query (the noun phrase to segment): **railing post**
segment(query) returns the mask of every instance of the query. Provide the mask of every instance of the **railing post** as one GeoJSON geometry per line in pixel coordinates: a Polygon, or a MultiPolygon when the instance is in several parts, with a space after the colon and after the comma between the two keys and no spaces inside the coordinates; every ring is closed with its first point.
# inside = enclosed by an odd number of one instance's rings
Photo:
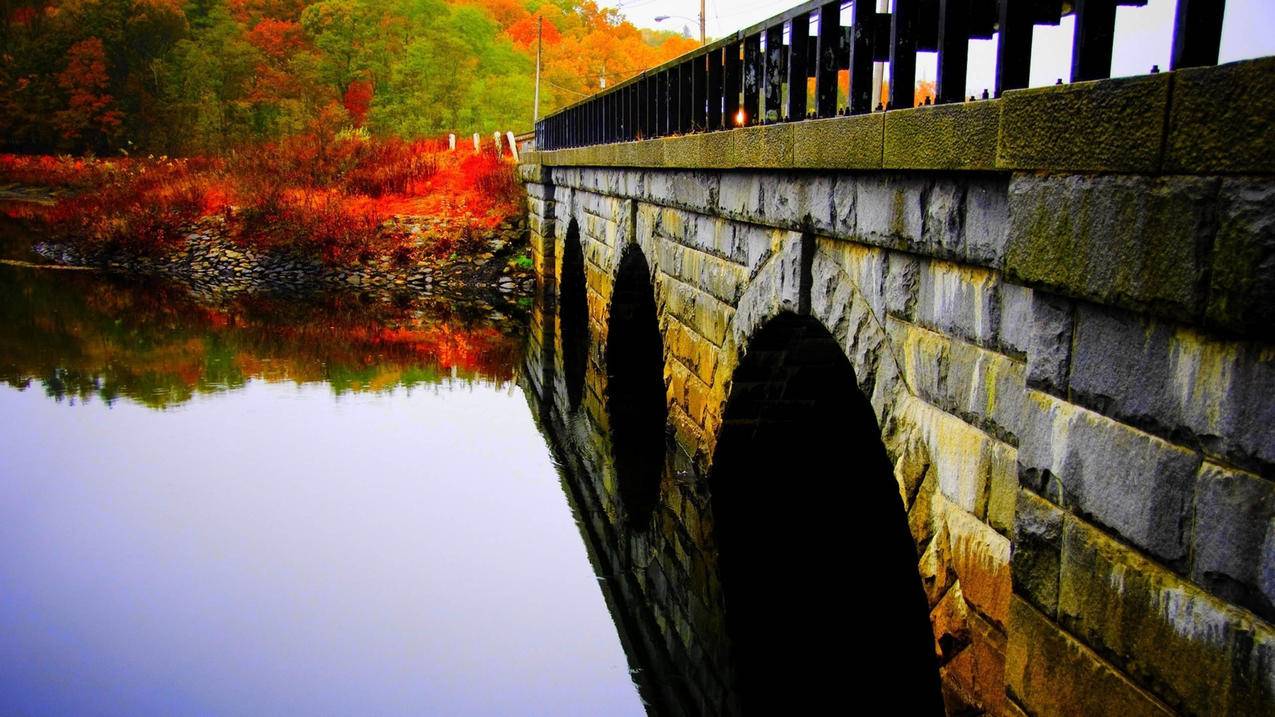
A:
{"type": "Polygon", "coordinates": [[[759,95],[763,72],[761,52],[760,34],[755,34],[744,38],[743,97],[742,109],[744,113],[745,124],[751,125],[757,122],[758,117],[759,95]]]}
{"type": "Polygon", "coordinates": [[[722,128],[724,90],[723,73],[723,52],[720,48],[707,54],[706,127],[709,131],[715,131],[722,128]]]}
{"type": "Polygon", "coordinates": [[[849,112],[854,115],[872,112],[874,48],[878,15],[871,0],[854,0],[854,17],[851,32],[850,49],[850,61],[849,112]]]}
{"type": "Polygon", "coordinates": [[[888,101],[888,109],[899,109],[912,107],[914,103],[916,52],[916,28],[919,0],[894,0],[894,10],[891,23],[889,96],[888,101]]]}
{"type": "Polygon", "coordinates": [[[1029,85],[1031,53],[1034,18],[1033,8],[1020,0],[999,0],[999,23],[995,85],[995,96],[999,97],[1007,90],[1025,88],[1029,85]]]}
{"type": "Polygon", "coordinates": [[[723,101],[724,124],[727,128],[738,126],[738,117],[741,110],[741,91],[743,84],[743,70],[742,61],[743,43],[735,42],[727,45],[724,51],[723,60],[723,101]]]}
{"type": "Polygon", "coordinates": [[[764,87],[765,100],[764,115],[765,122],[769,123],[781,120],[781,110],[782,88],[784,78],[783,65],[785,54],[785,47],[783,43],[783,23],[768,28],[765,32],[766,40],[764,87]]]}
{"type": "Polygon", "coordinates": [[[1218,60],[1225,4],[1225,0],[1178,0],[1176,9],[1171,60],[1171,69],[1216,65],[1218,60]]]}
{"type": "Polygon", "coordinates": [[[939,0],[938,40],[938,51],[935,96],[935,103],[947,103],[960,102],[965,99],[969,42],[970,0],[939,0]]]}
{"type": "Polygon", "coordinates": [[[831,117],[837,114],[838,84],[838,50],[842,35],[840,23],[840,0],[822,5],[819,10],[819,26],[817,38],[816,69],[816,113],[818,117],[831,117]]]}
{"type": "Polygon", "coordinates": [[[1075,25],[1073,43],[1071,82],[1109,78],[1113,46],[1115,17],[1117,0],[1074,0],[1075,25]]]}
{"type": "Polygon", "coordinates": [[[694,61],[688,60],[681,63],[678,67],[679,86],[678,91],[678,132],[684,135],[692,130],[694,82],[694,61]]]}
{"type": "Polygon", "coordinates": [[[707,92],[708,88],[707,65],[707,55],[698,55],[691,60],[693,86],[692,91],[692,104],[691,127],[692,131],[703,131],[707,124],[707,92]]]}
{"type": "Polygon", "coordinates": [[[806,119],[807,111],[807,89],[809,72],[808,57],[810,14],[804,13],[793,18],[790,23],[788,63],[788,99],[787,118],[791,121],[806,119]]]}

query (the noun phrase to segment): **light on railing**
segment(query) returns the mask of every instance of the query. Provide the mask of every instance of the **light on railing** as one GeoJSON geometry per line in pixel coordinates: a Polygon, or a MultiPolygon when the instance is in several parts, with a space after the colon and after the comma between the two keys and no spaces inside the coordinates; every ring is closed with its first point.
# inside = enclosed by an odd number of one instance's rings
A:
{"type": "Polygon", "coordinates": [[[746,116],[743,110],[741,108],[736,114],[734,119],[737,126],[744,126],[746,121],[746,116]]]}

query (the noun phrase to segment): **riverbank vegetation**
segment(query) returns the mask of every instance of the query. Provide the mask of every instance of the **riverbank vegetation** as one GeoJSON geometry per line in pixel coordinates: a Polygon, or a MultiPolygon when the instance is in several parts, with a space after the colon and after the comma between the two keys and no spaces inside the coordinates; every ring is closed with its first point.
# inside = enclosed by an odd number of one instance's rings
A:
{"type": "Polygon", "coordinates": [[[47,187],[58,200],[49,207],[25,202],[3,205],[6,212],[39,226],[50,240],[75,245],[82,255],[155,255],[176,249],[190,233],[209,221],[236,243],[264,251],[318,258],[329,264],[346,264],[388,254],[406,263],[422,254],[442,255],[480,252],[495,227],[520,214],[524,206],[512,163],[490,152],[452,151],[437,141],[371,140],[362,132],[313,133],[243,147],[215,157],[176,158],[163,157],[92,159],[69,157],[0,155],[0,183],[47,187]]]}

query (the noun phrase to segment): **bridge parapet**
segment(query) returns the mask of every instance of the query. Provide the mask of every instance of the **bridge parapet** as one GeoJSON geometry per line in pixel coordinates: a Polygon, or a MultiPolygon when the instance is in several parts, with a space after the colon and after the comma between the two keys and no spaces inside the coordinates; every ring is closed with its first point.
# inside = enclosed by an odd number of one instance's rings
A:
{"type": "Polygon", "coordinates": [[[600,472],[596,492],[638,586],[685,574],[683,587],[662,589],[660,639],[711,666],[721,651],[711,609],[721,592],[701,575],[714,565],[711,464],[736,376],[755,335],[780,314],[816,319],[841,347],[876,418],[916,548],[949,711],[1001,714],[1261,714],[1275,711],[1275,329],[1275,60],[1268,58],[1222,66],[1011,92],[992,100],[527,153],[521,171],[527,183],[537,268],[552,296],[563,279],[562,246],[578,239],[584,256],[590,343],[584,402],[576,409],[566,398],[563,337],[555,315],[543,316],[548,367],[540,392],[564,426],[600,472]],[[661,330],[669,421],[697,476],[665,476],[652,524],[644,531],[622,526],[626,508],[607,470],[607,335],[620,256],[635,246],[649,263],[661,330]]]}

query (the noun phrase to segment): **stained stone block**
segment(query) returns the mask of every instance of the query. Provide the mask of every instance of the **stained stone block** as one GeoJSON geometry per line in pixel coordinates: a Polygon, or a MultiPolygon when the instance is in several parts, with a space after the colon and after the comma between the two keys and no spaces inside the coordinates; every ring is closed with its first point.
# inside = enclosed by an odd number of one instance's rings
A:
{"type": "Polygon", "coordinates": [[[1229,330],[1266,339],[1275,338],[1275,213],[1271,209],[1275,204],[1275,180],[1268,178],[1252,179],[1238,178],[1223,180],[1219,196],[1219,227],[1213,250],[1207,309],[1207,320],[1229,330]]]}
{"type": "Polygon", "coordinates": [[[912,319],[915,308],[919,278],[919,261],[914,255],[897,252],[887,252],[888,263],[884,296],[886,311],[905,319],[912,319]]]}
{"type": "Polygon", "coordinates": [[[1275,171],[1275,143],[1270,134],[1271,121],[1275,114],[1275,59],[1268,57],[1203,68],[1182,69],[1174,72],[1164,170],[1171,172],[1192,173],[1242,172],[1265,173],[1275,171]]]}
{"type": "Polygon", "coordinates": [[[1073,310],[1071,301],[1038,290],[1031,293],[1030,318],[1025,327],[1026,331],[1015,329],[1012,335],[1026,340],[1027,367],[1026,382],[1028,386],[1059,394],[1066,393],[1071,355],[1071,339],[1073,327],[1073,310]]]}
{"type": "Polygon", "coordinates": [[[1041,169],[1055,171],[1157,172],[1160,167],[1160,156],[1171,83],[1171,73],[1007,91],[1003,96],[997,164],[1001,169],[1041,169]]]}
{"type": "Polygon", "coordinates": [[[1062,546],[1062,531],[1064,514],[1061,509],[1027,490],[1019,490],[1017,496],[1013,542],[1014,552],[1011,562],[1014,592],[1050,617],[1056,617],[1062,546]]]}
{"type": "Polygon", "coordinates": [[[964,176],[960,179],[966,188],[962,254],[970,261],[995,268],[1003,267],[1009,227],[1008,177],[980,177],[964,176]]]}
{"type": "Polygon", "coordinates": [[[1067,634],[1027,603],[1015,596],[1011,602],[1006,655],[1006,680],[1009,697],[1036,717],[1114,716],[1129,717],[1168,717],[1173,714],[1165,705],[1146,693],[1099,656],[1067,634]]]}
{"type": "Polygon", "coordinates": [[[1120,311],[1080,303],[1075,314],[1074,351],[1071,361],[1069,386],[1076,401],[1118,419],[1164,435],[1188,435],[1208,452],[1244,464],[1260,466],[1275,463],[1275,403],[1268,398],[1275,393],[1275,363],[1263,358],[1266,347],[1240,342],[1222,341],[1186,328],[1120,311]]]}
{"type": "Polygon", "coordinates": [[[1275,520],[1275,483],[1253,474],[1230,470],[1212,463],[1204,463],[1197,478],[1194,517],[1192,578],[1226,600],[1249,608],[1269,621],[1275,621],[1275,595],[1262,594],[1262,571],[1275,569],[1262,561],[1263,546],[1275,520]]]}
{"type": "Polygon", "coordinates": [[[1213,235],[1214,209],[1219,180],[1213,178],[1018,174],[1010,183],[1009,237],[1005,258],[1006,275],[1028,285],[1043,287],[1063,294],[1176,318],[1200,316],[1204,303],[1197,289],[1207,268],[1200,248],[1213,235]]]}
{"type": "Polygon", "coordinates": [[[1000,287],[1001,329],[999,337],[1001,345],[1013,355],[1025,358],[1029,349],[1033,332],[1033,291],[1029,288],[1006,282],[1001,282],[1000,287]]]}
{"type": "Polygon", "coordinates": [[[806,169],[876,169],[881,167],[882,149],[883,113],[822,119],[794,124],[795,167],[806,169]]]}
{"type": "Polygon", "coordinates": [[[995,100],[985,102],[950,104],[897,110],[885,113],[883,166],[887,168],[906,169],[985,170],[995,169],[1001,101],[995,100]]]}
{"type": "Polygon", "coordinates": [[[1253,632],[1261,627],[1244,614],[1072,517],[1065,521],[1059,599],[1059,621],[1062,626],[1112,659],[1129,675],[1175,709],[1192,714],[1218,715],[1237,714],[1269,714],[1275,707],[1275,693],[1243,700],[1260,711],[1236,710],[1230,702],[1236,694],[1259,693],[1268,676],[1237,672],[1234,667],[1250,660],[1254,647],[1253,632]]]}
{"type": "Polygon", "coordinates": [[[1170,564],[1180,563],[1187,555],[1186,527],[1200,455],[1036,390],[1028,390],[1018,455],[1024,483],[1061,505],[1108,528],[1125,539],[1170,564]]]}
{"type": "Polygon", "coordinates": [[[925,182],[922,178],[894,175],[862,175],[855,178],[855,196],[856,220],[854,236],[861,241],[886,246],[904,247],[920,238],[923,228],[925,182]]]}
{"type": "Polygon", "coordinates": [[[940,260],[932,260],[921,264],[916,313],[916,321],[939,331],[982,344],[991,344],[999,328],[998,276],[990,271],[940,260]]]}

